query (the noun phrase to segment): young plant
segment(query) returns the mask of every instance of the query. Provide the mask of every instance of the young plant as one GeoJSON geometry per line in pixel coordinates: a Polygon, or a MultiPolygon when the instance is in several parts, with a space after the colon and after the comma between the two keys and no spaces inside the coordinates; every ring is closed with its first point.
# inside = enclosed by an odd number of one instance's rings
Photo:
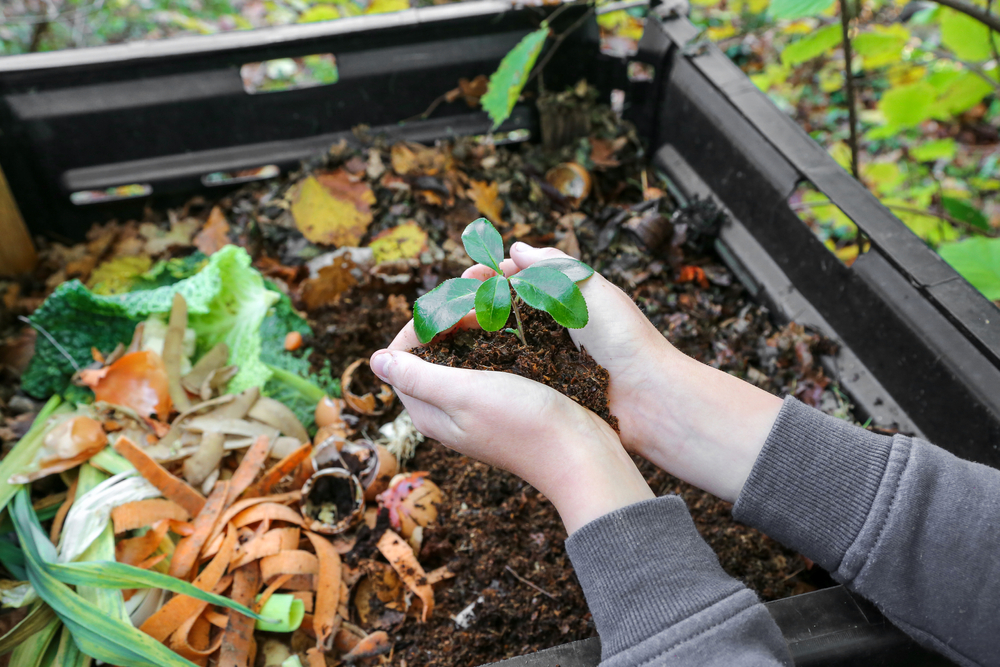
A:
{"type": "Polygon", "coordinates": [[[462,235],[465,250],[473,260],[494,270],[498,274],[485,281],[467,278],[449,279],[414,302],[414,325],[420,343],[428,343],[438,334],[453,326],[474,308],[479,325],[486,331],[497,331],[504,327],[513,308],[517,330],[508,330],[517,335],[522,344],[527,344],[517,303],[522,301],[532,307],[549,313],[559,324],[568,328],[582,328],[589,322],[586,303],[577,283],[590,277],[595,271],[584,263],[568,257],[543,260],[517,273],[509,279],[504,277],[500,264],[503,260],[503,242],[499,233],[487,219],[479,218],[467,226],[462,235]],[[511,288],[516,292],[517,298],[512,299],[511,288]]]}

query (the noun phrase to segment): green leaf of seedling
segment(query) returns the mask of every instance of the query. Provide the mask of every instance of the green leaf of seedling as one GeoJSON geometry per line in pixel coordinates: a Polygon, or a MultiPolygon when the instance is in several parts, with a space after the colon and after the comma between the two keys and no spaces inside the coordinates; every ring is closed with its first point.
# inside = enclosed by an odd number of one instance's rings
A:
{"type": "Polygon", "coordinates": [[[532,266],[514,275],[510,281],[518,295],[531,307],[548,312],[560,325],[570,328],[582,328],[588,323],[588,312],[585,300],[578,286],[562,272],[549,268],[532,266]]]}
{"type": "Polygon", "coordinates": [[[772,0],[768,11],[770,15],[776,19],[794,19],[809,16],[813,16],[820,13],[829,7],[833,2],[833,0],[772,0]]]}
{"type": "Polygon", "coordinates": [[[474,307],[476,293],[482,282],[469,278],[455,278],[446,281],[433,290],[416,300],[413,307],[414,317],[414,327],[420,342],[425,344],[431,341],[433,337],[457,323],[474,307]]]}
{"type": "Polygon", "coordinates": [[[549,33],[547,25],[528,34],[504,57],[496,71],[491,75],[486,94],[481,99],[481,105],[493,121],[493,129],[498,128],[509,116],[526,83],[528,75],[535,63],[549,33]]]}
{"type": "Polygon", "coordinates": [[[473,260],[490,268],[502,275],[500,264],[503,259],[503,241],[501,236],[492,224],[485,218],[479,218],[468,225],[461,236],[466,252],[473,260]]]}
{"type": "Polygon", "coordinates": [[[559,271],[565,275],[574,283],[579,282],[588,278],[595,272],[590,266],[578,260],[568,257],[559,257],[539,261],[531,266],[535,268],[547,268],[559,271]]]}
{"type": "Polygon", "coordinates": [[[980,211],[962,200],[950,197],[942,197],[941,202],[943,207],[950,216],[984,230],[989,231],[990,227],[989,222],[984,214],[980,211]]]}
{"type": "Polygon", "coordinates": [[[477,321],[484,331],[496,331],[504,327],[509,317],[511,308],[510,285],[507,279],[501,276],[494,276],[481,284],[475,295],[475,306],[477,321]]]}
{"type": "Polygon", "coordinates": [[[938,252],[952,267],[990,300],[1000,300],[1000,239],[992,238],[973,237],[954,243],[942,244],[938,252]]]}

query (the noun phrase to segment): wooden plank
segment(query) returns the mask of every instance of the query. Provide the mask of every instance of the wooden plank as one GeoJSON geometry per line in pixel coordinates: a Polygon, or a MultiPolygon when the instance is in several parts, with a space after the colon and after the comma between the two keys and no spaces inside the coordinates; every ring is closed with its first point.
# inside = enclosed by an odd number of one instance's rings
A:
{"type": "Polygon", "coordinates": [[[17,205],[11,193],[2,169],[0,167],[0,276],[11,276],[32,271],[38,258],[33,244],[17,205]]]}

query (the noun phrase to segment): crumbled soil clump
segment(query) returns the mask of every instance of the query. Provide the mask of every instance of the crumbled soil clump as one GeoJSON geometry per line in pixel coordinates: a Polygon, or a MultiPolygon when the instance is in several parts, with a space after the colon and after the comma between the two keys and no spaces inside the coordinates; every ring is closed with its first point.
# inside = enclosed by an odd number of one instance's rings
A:
{"type": "MultiPolygon", "coordinates": [[[[438,343],[414,350],[416,355],[428,361],[449,367],[508,372],[542,383],[562,393],[599,416],[618,432],[618,419],[609,412],[608,403],[609,374],[583,349],[577,349],[566,328],[559,325],[548,315],[525,306],[518,306],[522,311],[522,318],[527,345],[522,344],[515,334],[503,331],[487,332],[480,330],[462,330],[438,343]]],[[[516,323],[512,312],[507,326],[513,328],[516,323]]]]}

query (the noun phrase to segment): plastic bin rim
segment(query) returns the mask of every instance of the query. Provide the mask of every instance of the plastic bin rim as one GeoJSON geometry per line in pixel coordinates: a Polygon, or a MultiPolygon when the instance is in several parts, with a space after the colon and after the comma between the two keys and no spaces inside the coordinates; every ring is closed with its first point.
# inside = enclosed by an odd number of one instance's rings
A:
{"type": "Polygon", "coordinates": [[[573,4],[577,0],[477,0],[472,2],[466,2],[409,9],[390,13],[366,15],[309,23],[242,30],[205,35],[196,35],[165,39],[65,50],[53,52],[16,55],[0,58],[0,73],[8,73],[103,64],[115,64],[162,57],[225,51],[250,47],[277,46],[285,43],[344,34],[372,31],[430,23],[500,14],[529,7],[537,7],[549,10],[560,4],[573,4]]]}

